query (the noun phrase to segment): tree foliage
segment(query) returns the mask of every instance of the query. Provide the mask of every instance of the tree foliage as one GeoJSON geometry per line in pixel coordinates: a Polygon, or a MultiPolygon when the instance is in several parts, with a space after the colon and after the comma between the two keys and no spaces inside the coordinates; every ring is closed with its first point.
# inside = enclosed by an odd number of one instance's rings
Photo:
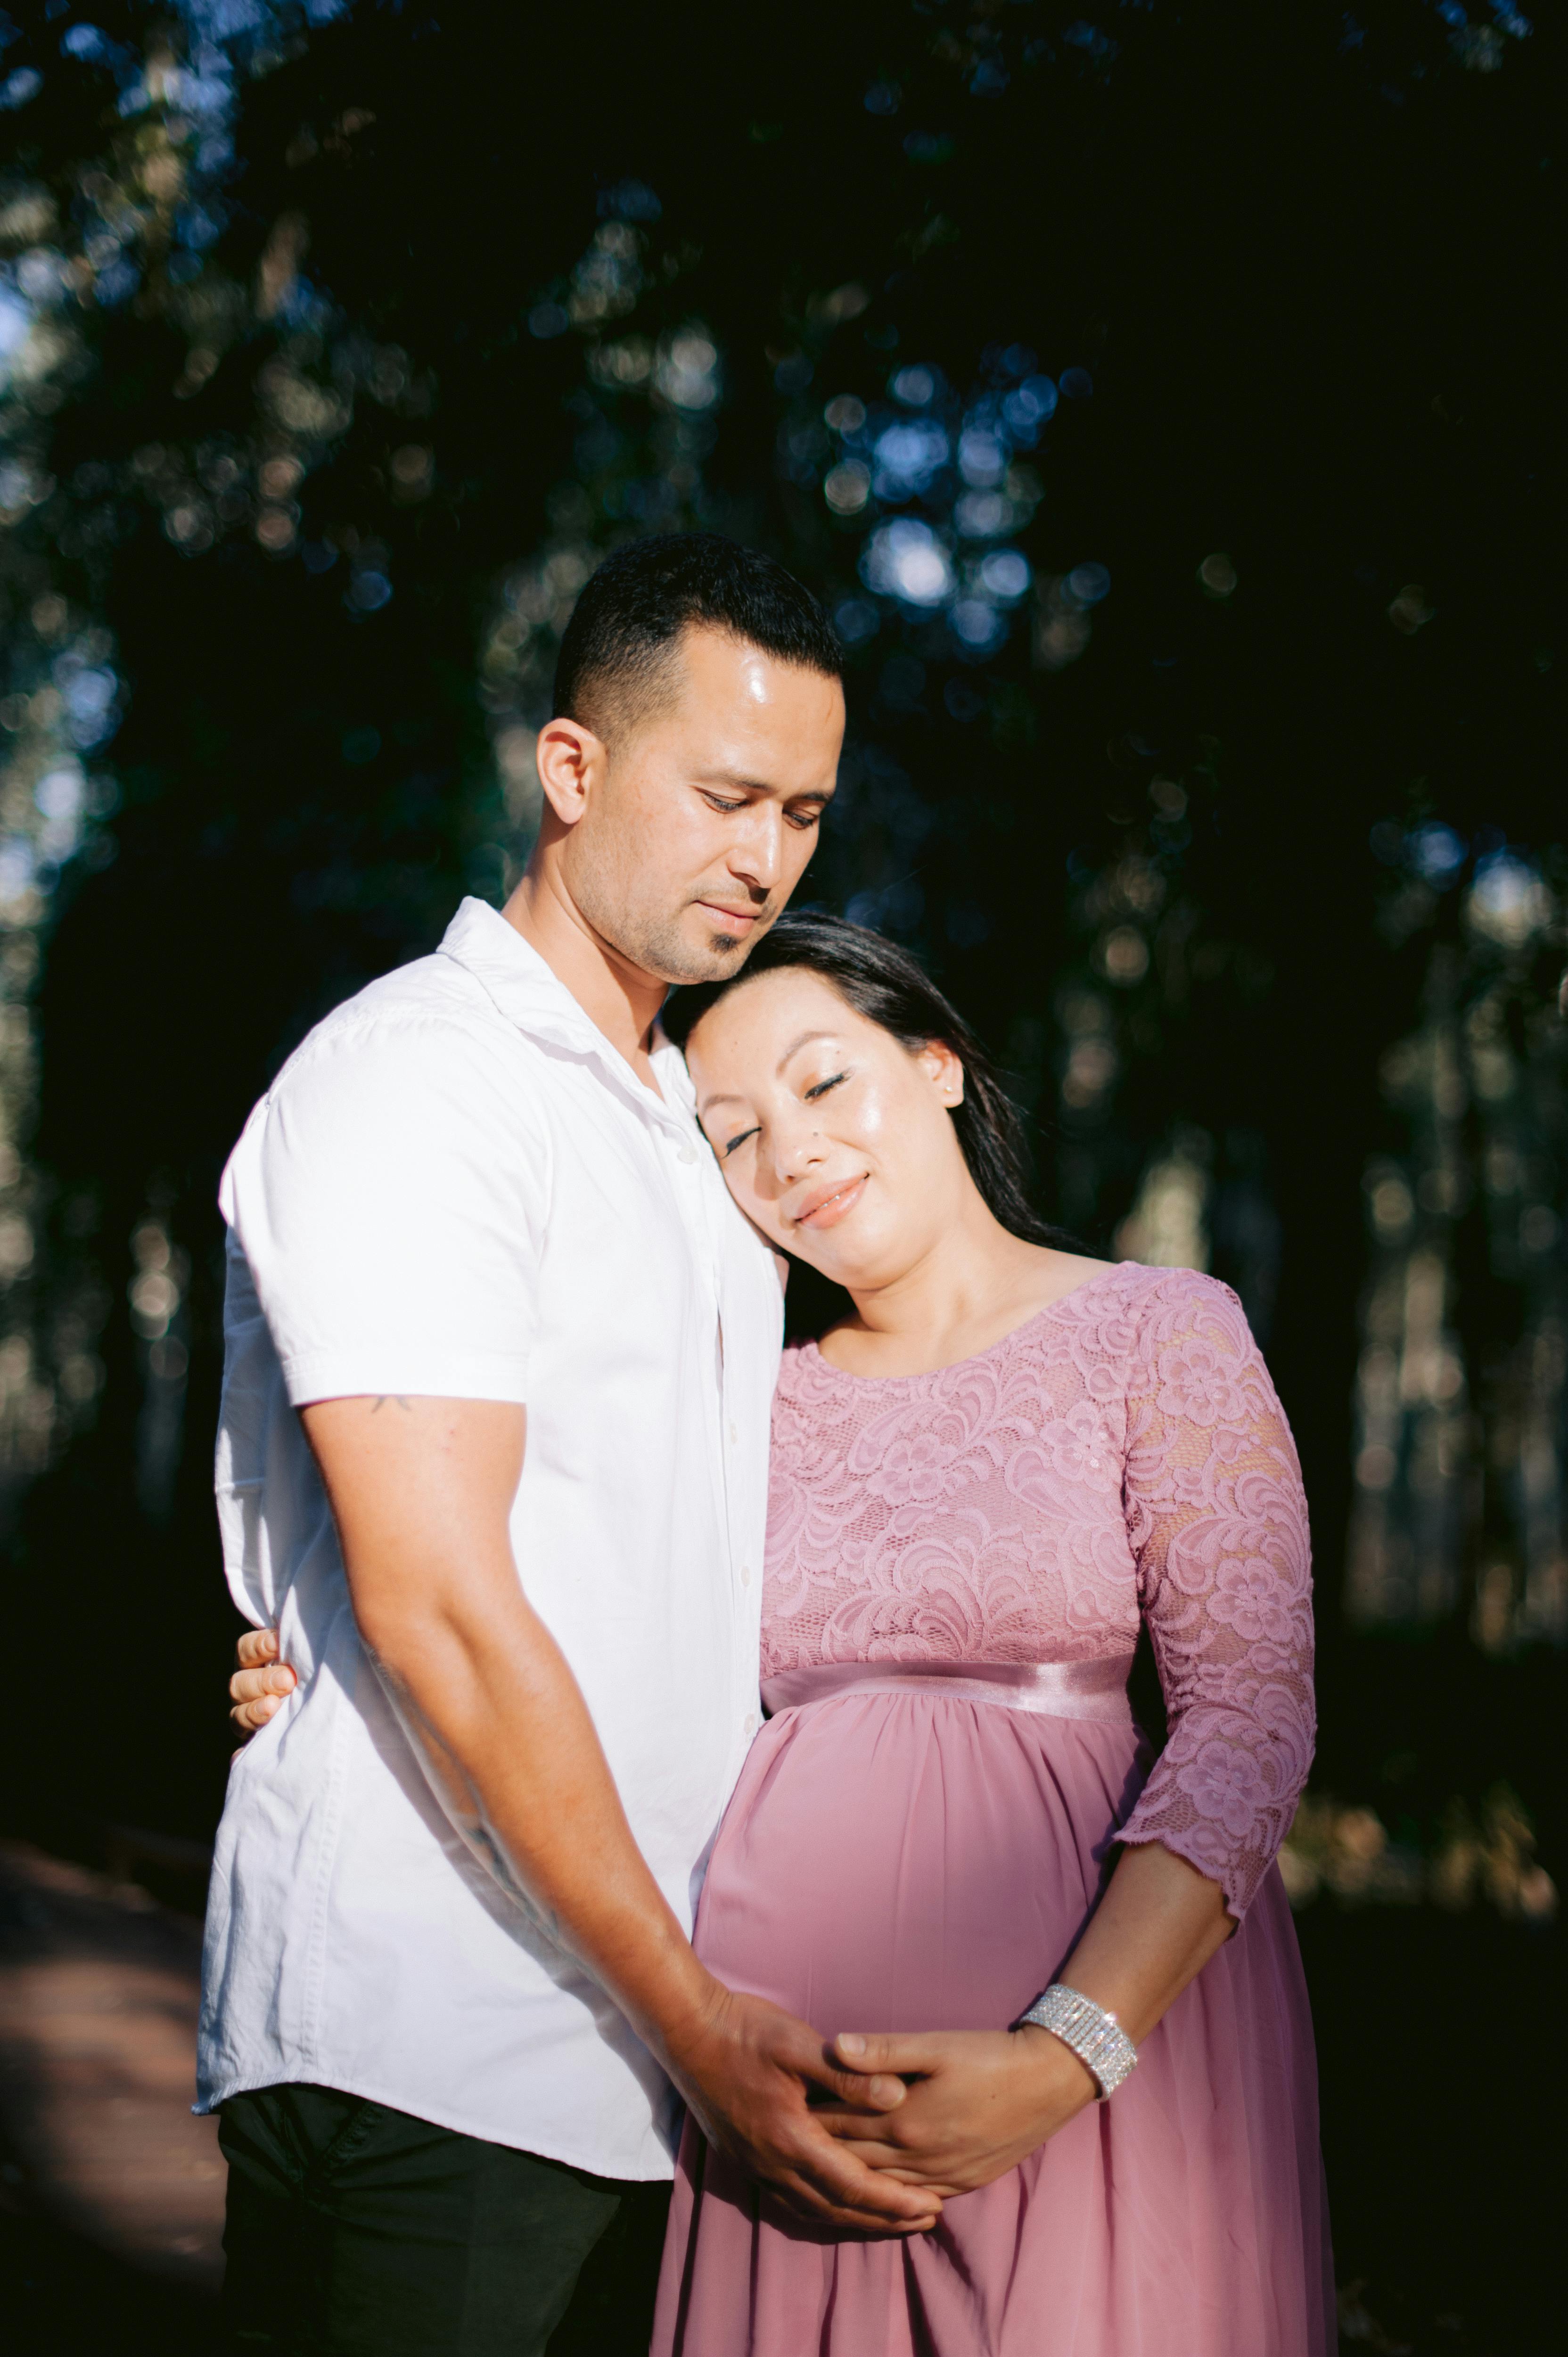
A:
{"type": "MultiPolygon", "coordinates": [[[[1344,1529],[1416,1528],[1435,1479],[1453,1535],[1436,1618],[1465,1624],[1487,1589],[1498,1643],[1560,1626],[1538,1574],[1562,1555],[1562,1023],[1560,438],[1541,259],[1555,204],[1550,28],[1410,4],[1368,13],[1122,6],[1067,24],[1035,5],[807,6],[754,51],[726,10],[493,13],[192,0],[182,10],[52,8],[10,35],[0,94],[13,154],[5,191],[9,794],[0,860],[11,1003],[8,1445],[18,1479],[52,1463],[18,1526],[23,1561],[123,1564],[172,1659],[217,1644],[203,1467],[219,1351],[216,1174],[252,1097],[325,1006],[435,939],[460,891],[499,896],[525,855],[538,795],[530,759],[562,619],[596,555],[628,533],[704,522],[773,548],[830,600],[852,645],[852,733],[839,808],[805,892],[914,941],[1002,1050],[1038,1126],[1044,1189],[1091,1243],[1209,1259],[1264,1331],[1309,1465],[1330,1625],[1344,1529]],[[1402,1324],[1411,1254],[1441,1264],[1425,1376],[1402,1324]],[[1558,1470],[1547,1504],[1496,1445],[1528,1427],[1558,1470]],[[1422,1234],[1378,1226],[1398,1181],[1422,1234]]],[[[162,1738],[139,1759],[149,1811],[195,1788],[162,1738]]],[[[57,1651],[81,1607],[46,1581],[36,1630],[57,1651]]]]}

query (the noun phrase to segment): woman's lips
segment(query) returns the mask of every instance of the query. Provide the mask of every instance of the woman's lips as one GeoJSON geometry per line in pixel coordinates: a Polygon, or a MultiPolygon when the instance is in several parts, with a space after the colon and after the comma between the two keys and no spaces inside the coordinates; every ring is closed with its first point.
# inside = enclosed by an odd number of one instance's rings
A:
{"type": "Polygon", "coordinates": [[[854,1207],[864,1191],[869,1174],[862,1174],[830,1189],[818,1189],[807,1198],[805,1209],[795,1215],[794,1224],[822,1230],[835,1226],[854,1207]]]}

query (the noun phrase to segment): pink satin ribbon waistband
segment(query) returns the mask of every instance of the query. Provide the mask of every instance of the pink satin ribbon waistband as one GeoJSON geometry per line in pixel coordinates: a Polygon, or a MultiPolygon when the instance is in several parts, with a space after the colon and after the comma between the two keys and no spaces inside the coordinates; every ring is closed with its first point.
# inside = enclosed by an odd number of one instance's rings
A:
{"type": "Polygon", "coordinates": [[[1041,1715],[1131,1725],[1131,1711],[1125,1687],[1133,1655],[1083,1662],[1035,1663],[873,1660],[814,1664],[765,1679],[760,1693],[768,1715],[821,1702],[847,1693],[897,1695],[925,1692],[1041,1715]]]}

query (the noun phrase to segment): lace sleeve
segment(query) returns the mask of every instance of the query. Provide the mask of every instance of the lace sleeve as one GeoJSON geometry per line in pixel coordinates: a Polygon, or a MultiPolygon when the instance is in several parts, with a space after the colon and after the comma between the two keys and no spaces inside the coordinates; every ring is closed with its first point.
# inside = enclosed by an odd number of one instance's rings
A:
{"type": "Polygon", "coordinates": [[[1157,1840],[1222,1885],[1229,1911],[1240,1921],[1286,1835],[1311,1760],[1315,1730],[1309,1539],[1299,1464],[1283,1413],[1236,1297],[1213,1280],[1184,1273],[1160,1282],[1150,1299],[1129,1384],[1125,1498],[1129,1534],[1138,1565],[1140,1604],[1153,1640],[1168,1712],[1169,1738],[1122,1835],[1130,1844],[1157,1840]]]}

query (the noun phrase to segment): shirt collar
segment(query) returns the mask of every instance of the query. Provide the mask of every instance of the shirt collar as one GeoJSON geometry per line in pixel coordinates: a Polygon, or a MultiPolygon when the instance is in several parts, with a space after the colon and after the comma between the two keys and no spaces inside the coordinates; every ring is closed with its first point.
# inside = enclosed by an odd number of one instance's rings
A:
{"type": "Polygon", "coordinates": [[[502,1014],[529,1036],[593,1058],[615,1084],[647,1114],[680,1120],[682,1127],[694,1117],[695,1094],[680,1051],[656,1029],[650,1060],[666,1103],[656,1100],[532,945],[497,909],[471,896],[462,901],[439,946],[439,954],[450,957],[472,974],[502,1014]]]}

